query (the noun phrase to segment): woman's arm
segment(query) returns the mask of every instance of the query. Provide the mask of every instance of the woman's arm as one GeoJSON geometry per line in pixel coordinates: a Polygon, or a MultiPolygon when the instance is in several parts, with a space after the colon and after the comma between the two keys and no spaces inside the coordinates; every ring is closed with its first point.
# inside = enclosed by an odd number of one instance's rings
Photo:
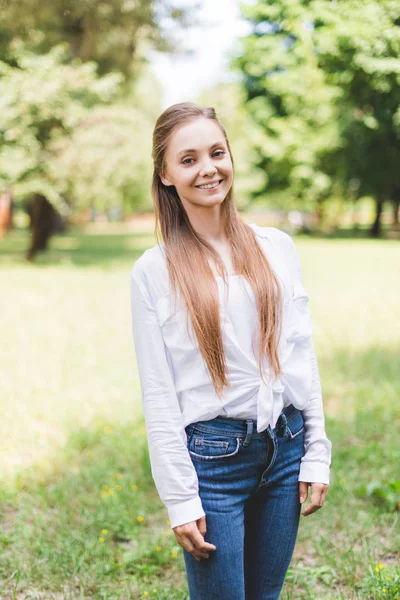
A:
{"type": "Polygon", "coordinates": [[[186,435],[172,376],[167,359],[162,333],[146,282],[148,274],[147,270],[141,265],[139,259],[131,271],[130,283],[133,338],[140,379],[143,411],[145,419],[152,475],[159,495],[167,509],[172,528],[196,520],[205,515],[198,492],[198,478],[187,449],[186,435]]]}
{"type": "MultiPolygon", "coordinates": [[[[300,472],[298,480],[310,483],[315,482],[329,484],[332,442],[327,438],[325,430],[325,422],[319,369],[311,332],[308,340],[309,348],[309,358],[311,362],[312,380],[310,397],[306,405],[302,410],[305,428],[305,453],[301,460],[300,472]]],[[[291,267],[296,287],[296,280],[299,286],[303,288],[300,261],[298,253],[292,238],[288,236],[291,248],[291,267]]],[[[307,300],[300,310],[305,311],[304,318],[308,320],[311,329],[311,311],[307,300]]]]}

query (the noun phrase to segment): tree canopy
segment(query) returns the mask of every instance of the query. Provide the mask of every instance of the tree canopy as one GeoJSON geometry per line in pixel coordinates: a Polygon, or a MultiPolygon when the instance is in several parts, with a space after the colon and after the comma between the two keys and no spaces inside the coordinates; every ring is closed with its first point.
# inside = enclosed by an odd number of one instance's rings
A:
{"type": "Polygon", "coordinates": [[[254,5],[242,5],[243,14],[253,25],[252,34],[243,39],[243,53],[232,62],[241,72],[248,110],[265,135],[264,141],[257,146],[258,164],[267,171],[266,186],[258,192],[282,192],[289,202],[293,197],[307,202],[325,200],[339,186],[343,194],[372,195],[379,202],[393,197],[399,185],[400,26],[400,4],[391,0],[370,0],[366,3],[355,0],[332,2],[328,0],[281,0],[277,2],[261,0],[254,5]]]}

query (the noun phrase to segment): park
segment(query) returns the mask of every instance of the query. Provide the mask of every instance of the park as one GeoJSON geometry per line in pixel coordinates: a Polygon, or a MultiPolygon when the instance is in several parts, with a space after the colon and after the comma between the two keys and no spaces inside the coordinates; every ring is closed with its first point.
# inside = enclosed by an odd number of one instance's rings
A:
{"type": "MultiPolygon", "coordinates": [[[[151,132],[161,110],[161,86],[146,60],[150,48],[173,56],[183,31],[201,18],[189,4],[181,9],[168,2],[71,2],[68,9],[58,0],[46,8],[37,1],[28,2],[19,12],[13,4],[3,8],[0,66],[0,282],[2,309],[0,313],[0,599],[118,599],[189,600],[182,553],[152,479],[131,326],[128,277],[137,258],[157,243],[151,193],[151,132]]],[[[282,600],[400,599],[400,404],[400,324],[399,313],[400,275],[399,184],[400,142],[400,8],[391,1],[368,0],[362,12],[357,1],[257,1],[240,7],[252,29],[229,64],[239,78],[215,84],[189,99],[205,106],[214,106],[228,133],[235,162],[234,200],[244,222],[280,228],[292,235],[300,256],[304,285],[310,298],[314,340],[321,377],[327,434],[333,445],[330,488],[323,509],[301,520],[298,539],[282,593],[282,600]]]]}

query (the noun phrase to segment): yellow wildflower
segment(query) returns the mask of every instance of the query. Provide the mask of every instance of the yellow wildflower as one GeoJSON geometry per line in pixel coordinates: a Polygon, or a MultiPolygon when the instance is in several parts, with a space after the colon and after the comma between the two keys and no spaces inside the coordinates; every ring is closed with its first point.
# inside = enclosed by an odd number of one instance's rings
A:
{"type": "Polygon", "coordinates": [[[384,566],[383,563],[378,563],[378,567],[381,568],[385,567],[384,566]]]}
{"type": "Polygon", "coordinates": [[[144,519],[144,517],[140,516],[138,516],[137,519],[138,522],[142,522],[144,519]]]}
{"type": "Polygon", "coordinates": [[[109,426],[104,427],[104,430],[103,430],[105,434],[110,434],[112,432],[112,428],[109,426]]]}
{"type": "Polygon", "coordinates": [[[103,535],[107,535],[108,534],[108,530],[106,529],[102,529],[101,532],[103,535]]]}
{"type": "Polygon", "coordinates": [[[144,591],[144,595],[147,596],[149,595],[149,592],[148,591],[144,591]]]}
{"type": "Polygon", "coordinates": [[[131,485],[131,489],[134,491],[136,491],[138,488],[138,486],[136,485],[131,485]]]}
{"type": "Polygon", "coordinates": [[[122,486],[118,484],[116,486],[116,490],[119,491],[122,489],[122,486]]]}
{"type": "Polygon", "coordinates": [[[161,551],[161,546],[157,546],[156,549],[157,552],[161,551]]]}
{"type": "Polygon", "coordinates": [[[167,519],[166,522],[169,526],[171,524],[169,519],[167,519]]]}
{"type": "Polygon", "coordinates": [[[111,487],[108,491],[109,496],[110,495],[113,495],[114,493],[113,487],[112,489],[111,487]]]}
{"type": "Polygon", "coordinates": [[[175,551],[171,552],[172,559],[173,557],[174,559],[177,555],[177,552],[175,551]]]}
{"type": "Polygon", "coordinates": [[[99,542],[102,543],[106,540],[102,537],[99,537],[99,542]]]}

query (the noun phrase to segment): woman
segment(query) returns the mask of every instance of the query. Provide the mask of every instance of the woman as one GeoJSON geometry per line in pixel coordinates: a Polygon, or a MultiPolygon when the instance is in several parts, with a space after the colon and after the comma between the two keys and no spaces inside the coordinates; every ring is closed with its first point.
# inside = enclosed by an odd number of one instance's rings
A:
{"type": "Polygon", "coordinates": [[[160,496],[168,510],[171,526],[178,542],[182,546],[191,600],[262,600],[279,598],[296,540],[302,503],[306,500],[311,485],[311,501],[302,513],[305,517],[322,507],[327,493],[331,458],[331,443],[326,436],[319,373],[314,350],[307,294],[302,285],[298,255],[291,237],[277,228],[244,223],[236,210],[233,197],[233,159],[225,130],[213,109],[186,102],[166,108],[156,122],[153,138],[154,175],[152,187],[158,242],[160,231],[163,242],[145,251],[131,270],[132,325],[153,478],[160,496]]]}

